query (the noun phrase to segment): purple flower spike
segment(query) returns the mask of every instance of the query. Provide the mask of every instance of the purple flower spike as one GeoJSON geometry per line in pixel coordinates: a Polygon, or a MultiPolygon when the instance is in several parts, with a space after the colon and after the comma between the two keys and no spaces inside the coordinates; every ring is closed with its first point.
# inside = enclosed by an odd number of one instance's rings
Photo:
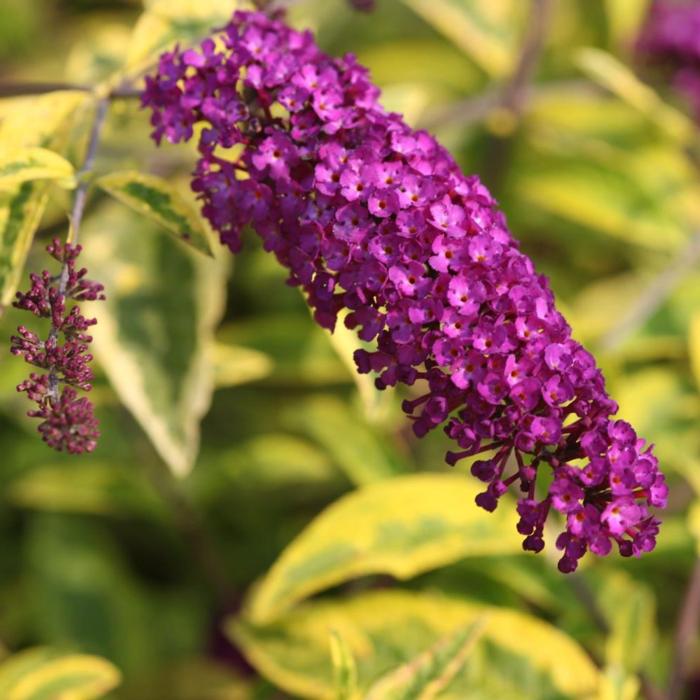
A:
{"type": "Polygon", "coordinates": [[[377,103],[379,92],[351,54],[337,60],[320,52],[309,32],[299,33],[258,13],[238,12],[223,33],[221,51],[204,44],[199,58],[176,51],[163,55],[157,74],[148,78],[142,102],[152,110],[153,138],[175,141],[191,138],[195,123],[202,126],[193,187],[202,201],[204,214],[234,253],[240,248],[240,231],[249,223],[289,272],[289,284],[303,288],[318,324],[333,330],[340,309],[349,310],[345,323],[364,340],[376,342],[375,351],[357,350],[354,357],[360,373],[376,372],[378,389],[399,384],[420,387],[417,397],[403,403],[418,437],[441,425],[459,447],[445,456],[449,464],[481,454],[471,472],[486,485],[476,504],[492,512],[509,487],[519,491],[518,512],[524,549],[537,552],[544,547],[544,523],[553,509],[567,525],[555,544],[562,552],[561,571],[573,571],[587,550],[605,556],[615,543],[623,556],[652,550],[659,523],[650,509],[665,507],[666,487],[652,451],[628,424],[611,418],[617,411],[592,356],[571,338],[571,329],[556,308],[547,281],[520,250],[492,196],[476,176],[465,177],[449,154],[427,132],[415,131],[377,103]],[[542,468],[553,473],[549,489],[535,487],[542,468]]]}
{"type": "Polygon", "coordinates": [[[24,358],[27,363],[45,370],[46,374],[33,373],[16,388],[37,404],[37,408],[28,412],[28,416],[42,419],[37,431],[51,448],[76,454],[94,451],[99,436],[98,422],[94,415],[92,405],[85,397],[79,399],[75,387],[89,392],[93,375],[89,363],[93,358],[87,351],[93,338],[85,332],[97,321],[83,317],[78,306],[66,307],[67,298],[77,301],[104,300],[102,285],[84,278],[88,271],[75,265],[82,248],[55,240],[46,248],[50,255],[62,265],[61,272],[54,277],[47,271],[30,275],[31,287],[27,293],[18,292],[13,306],[51,321],[51,329],[46,341],[24,326],[18,326],[17,335],[11,337],[11,353],[24,358]]]}

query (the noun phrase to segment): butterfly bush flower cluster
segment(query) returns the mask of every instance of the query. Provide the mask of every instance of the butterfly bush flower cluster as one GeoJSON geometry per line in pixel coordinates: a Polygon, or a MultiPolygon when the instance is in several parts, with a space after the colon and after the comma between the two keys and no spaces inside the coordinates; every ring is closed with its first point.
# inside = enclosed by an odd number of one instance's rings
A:
{"type": "Polygon", "coordinates": [[[617,410],[591,355],[571,338],[571,329],[556,308],[547,281],[520,250],[491,194],[476,176],[464,177],[452,157],[427,133],[414,130],[378,104],[379,91],[352,55],[333,59],[319,50],[309,32],[300,33],[259,13],[237,13],[218,40],[206,39],[199,49],[165,53],[155,76],[148,78],[142,102],[151,108],[155,140],[190,140],[197,126],[199,157],[192,184],[203,203],[203,212],[233,252],[240,250],[242,228],[250,224],[289,272],[289,283],[303,288],[319,325],[332,330],[341,309],[349,311],[344,322],[365,341],[375,341],[377,350],[354,353],[359,372],[377,374],[376,386],[415,385],[418,397],[403,403],[418,437],[441,425],[456,445],[446,456],[449,465],[479,455],[470,470],[484,485],[476,504],[492,512],[510,486],[518,491],[519,528],[525,550],[541,551],[545,521],[553,508],[567,524],[555,543],[562,553],[558,568],[570,573],[587,550],[606,556],[615,545],[624,556],[652,550],[660,523],[650,509],[665,507],[667,490],[654,453],[627,423],[611,418],[617,410]]]}
{"type": "Polygon", "coordinates": [[[700,119],[700,2],[696,0],[683,1],[657,0],[651,6],[647,20],[637,40],[637,50],[640,57],[646,62],[668,72],[671,76],[671,81],[674,88],[684,95],[694,110],[697,118],[700,119]]]}
{"type": "Polygon", "coordinates": [[[45,340],[25,326],[18,326],[17,335],[11,337],[11,354],[23,357],[27,363],[41,369],[44,373],[34,372],[16,388],[38,405],[27,415],[41,420],[38,429],[44,441],[52,448],[76,454],[93,451],[99,436],[98,425],[91,402],[87,398],[79,396],[77,390],[90,391],[93,375],[89,363],[93,358],[87,351],[92,338],[86,331],[97,322],[82,315],[78,305],[69,306],[68,299],[79,302],[104,299],[102,285],[84,278],[88,270],[75,266],[82,247],[62,243],[56,239],[47,246],[47,251],[62,266],[56,276],[45,270],[41,274],[31,273],[31,287],[26,293],[18,292],[13,306],[50,321],[50,330],[45,340]]]}

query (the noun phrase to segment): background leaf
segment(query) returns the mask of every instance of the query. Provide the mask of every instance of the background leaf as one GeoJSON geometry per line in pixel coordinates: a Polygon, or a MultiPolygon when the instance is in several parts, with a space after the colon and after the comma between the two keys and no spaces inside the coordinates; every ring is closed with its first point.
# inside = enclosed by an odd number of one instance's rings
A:
{"type": "MultiPolygon", "coordinates": [[[[84,92],[61,91],[45,95],[0,101],[0,151],[34,147],[48,148],[60,154],[64,153],[69,141],[71,122],[81,110],[89,104],[89,98],[84,92]]],[[[48,195],[46,182],[23,182],[8,191],[0,191],[0,314],[14,297],[34,235],[46,208],[48,195]]]]}
{"type": "Polygon", "coordinates": [[[87,655],[66,655],[47,649],[32,649],[14,655],[0,664],[0,693],[7,700],[90,700],[102,697],[120,683],[120,674],[116,667],[104,659],[87,655]]]}
{"type": "Polygon", "coordinates": [[[380,678],[368,691],[366,700],[432,700],[442,692],[462,670],[484,627],[485,621],[479,621],[439,641],[432,647],[410,661],[380,678]]]}
{"type": "Polygon", "coordinates": [[[485,616],[487,621],[483,635],[474,652],[474,664],[469,663],[448,690],[439,696],[444,699],[510,697],[506,688],[518,687],[518,696],[537,698],[561,698],[563,694],[582,698],[591,697],[598,687],[599,676],[595,666],[576,643],[554,627],[523,613],[460,601],[438,595],[395,590],[368,592],[349,598],[311,602],[299,606],[277,622],[266,626],[255,626],[246,620],[230,621],[229,630],[249,658],[260,671],[290,693],[312,698],[333,698],[332,676],[327,639],[328,629],[335,629],[342,634],[357,659],[360,687],[364,688],[399,664],[407,662],[436,642],[485,616]]]}
{"type": "Polygon", "coordinates": [[[98,319],[94,334],[98,358],[121,400],[139,422],[163,459],[177,475],[188,473],[196,458],[199,439],[199,422],[209,405],[213,388],[213,378],[208,359],[214,329],[222,312],[225,275],[220,264],[188,252],[154,229],[148,221],[116,204],[105,207],[84,226],[85,237],[90,243],[85,253],[85,262],[94,277],[104,283],[108,299],[95,309],[98,319]]]}
{"type": "Polygon", "coordinates": [[[248,614],[256,623],[272,620],[297,602],[323,589],[360,576],[375,573],[387,573],[401,579],[407,579],[421,572],[468,556],[520,551],[513,509],[504,506],[488,516],[470,505],[479,490],[477,485],[461,476],[444,474],[423,474],[394,478],[359,490],[338,501],[316,518],[284,552],[255,590],[248,604],[248,614]]]}
{"type": "Polygon", "coordinates": [[[15,186],[28,181],[45,179],[52,180],[64,180],[66,184],[75,183],[72,179],[74,169],[70,162],[58,154],[45,148],[32,147],[3,154],[0,158],[0,190],[11,190],[15,186]]]}
{"type": "Polygon", "coordinates": [[[357,671],[356,664],[351,652],[342,636],[333,629],[330,633],[330,650],[334,673],[335,700],[351,700],[356,696],[357,688],[357,671]]]}
{"type": "Polygon", "coordinates": [[[650,121],[674,138],[687,143],[696,140],[695,127],[687,117],[664,102],[653,89],[641,82],[632,71],[610,54],[595,48],[585,48],[578,53],[577,63],[591,78],[605,87],[650,119],[650,121]]]}
{"type": "Polygon", "coordinates": [[[167,180],[156,176],[135,171],[119,171],[103,176],[96,181],[96,185],[136,211],[149,217],[172,233],[177,239],[208,255],[212,255],[211,245],[207,230],[198,214],[167,180]]]}
{"type": "Polygon", "coordinates": [[[467,0],[459,3],[454,0],[403,0],[404,3],[452,41],[467,54],[486,72],[493,77],[502,77],[510,73],[513,63],[513,12],[516,8],[516,4],[505,0],[467,0]],[[499,23],[507,17],[511,21],[499,23]]]}

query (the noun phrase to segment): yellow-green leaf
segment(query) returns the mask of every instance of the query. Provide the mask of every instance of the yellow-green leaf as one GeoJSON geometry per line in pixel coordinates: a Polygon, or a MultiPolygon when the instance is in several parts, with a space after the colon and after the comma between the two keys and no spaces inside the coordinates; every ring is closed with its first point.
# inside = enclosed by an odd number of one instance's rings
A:
{"type": "MultiPolygon", "coordinates": [[[[87,105],[90,98],[84,92],[66,91],[34,97],[23,97],[3,101],[0,111],[0,151],[5,153],[25,148],[39,147],[49,149],[60,154],[65,150],[72,123],[77,110],[87,105]]],[[[10,190],[0,192],[0,312],[12,301],[24,268],[25,262],[36,230],[39,225],[47,204],[47,183],[43,181],[27,181],[14,185],[10,190]]]]}
{"type": "Polygon", "coordinates": [[[358,348],[370,346],[358,338],[356,332],[347,328],[344,322],[345,314],[341,314],[337,321],[336,326],[330,337],[330,341],[338,355],[345,365],[355,382],[367,418],[372,421],[378,421],[385,416],[389,409],[392,396],[390,392],[380,391],[375,387],[375,376],[371,374],[359,374],[354,358],[354,353],[358,348]]]}
{"type": "Polygon", "coordinates": [[[35,147],[6,152],[0,154],[0,190],[7,190],[28,181],[39,180],[57,180],[69,187],[75,185],[74,174],[74,169],[71,163],[59,154],[44,148],[35,147]]]}
{"type": "Polygon", "coordinates": [[[591,660],[576,642],[554,627],[525,613],[437,595],[396,590],[363,593],[351,598],[318,600],[303,603],[275,623],[258,627],[244,618],[229,621],[228,630],[250,661],[260,673],[292,695],[329,700],[334,697],[333,676],[328,639],[329,629],[336,629],[345,639],[357,662],[359,689],[365,690],[400,663],[408,662],[441,639],[485,618],[485,629],[473,653],[474,663],[466,664],[447,690],[439,696],[441,700],[492,700],[496,698],[542,699],[564,695],[581,700],[595,696],[600,676],[591,660]]]}
{"type": "Polygon", "coordinates": [[[630,45],[640,29],[650,5],[650,0],[605,0],[605,5],[609,34],[614,44],[621,45],[630,45]]]}
{"type": "Polygon", "coordinates": [[[0,664],[0,697],[6,700],[91,700],[102,697],[120,683],[121,677],[119,671],[114,665],[102,658],[83,654],[61,655],[50,650],[40,648],[26,651],[14,655],[0,664]]]}
{"type": "Polygon", "coordinates": [[[364,575],[385,572],[403,580],[467,556],[519,552],[521,547],[515,528],[515,507],[505,500],[496,512],[490,514],[474,506],[474,498],[480,489],[473,479],[453,474],[421,474],[393,478],[363,488],[345,496],[326,509],[289,545],[257,587],[248,603],[248,613],[255,622],[265,622],[273,619],[302,599],[331,586],[364,575]]]}
{"type": "Polygon", "coordinates": [[[139,71],[157,58],[158,54],[177,42],[181,44],[191,44],[207,35],[213,28],[222,26],[230,17],[238,3],[234,0],[150,0],[144,3],[145,11],[136,22],[126,55],[127,69],[132,73],[139,71]]]}
{"type": "Polygon", "coordinates": [[[603,674],[601,674],[601,683],[599,695],[597,700],[639,700],[640,682],[636,676],[626,674],[621,667],[612,666],[605,669],[603,674]]]}
{"type": "Polygon", "coordinates": [[[119,171],[103,176],[96,181],[96,185],[139,213],[149,217],[172,233],[179,240],[183,241],[202,253],[212,255],[211,244],[207,230],[202,221],[201,217],[179,193],[171,183],[160,177],[135,171],[119,171]]]}
{"type": "Polygon", "coordinates": [[[516,54],[514,50],[516,38],[512,28],[518,24],[513,21],[513,17],[518,15],[517,3],[506,0],[466,0],[459,2],[452,0],[403,0],[403,2],[461,49],[492,78],[503,78],[512,71],[516,54]]]}
{"type": "Polygon", "coordinates": [[[700,313],[693,315],[691,320],[689,334],[689,346],[691,366],[696,383],[700,389],[700,313]]]}
{"type": "Polygon", "coordinates": [[[93,333],[98,360],[122,402],[132,413],[164,460],[176,474],[183,475],[193,466],[198,450],[200,420],[209,406],[213,389],[213,374],[210,361],[214,330],[222,312],[225,293],[225,275],[220,262],[194,253],[187,247],[174,245],[151,221],[115,203],[109,202],[83,223],[84,237],[91,242],[84,251],[85,263],[93,276],[106,286],[107,299],[90,310],[99,319],[93,333]]]}
{"type": "Polygon", "coordinates": [[[579,67],[592,79],[635,108],[671,137],[687,144],[697,139],[696,127],[690,119],[669,105],[650,87],[639,80],[630,69],[609,53],[597,48],[586,48],[579,51],[576,58],[579,67]]]}
{"type": "Polygon", "coordinates": [[[584,167],[581,162],[575,166],[543,172],[530,172],[517,183],[518,195],[529,204],[556,216],[625,241],[651,249],[665,252],[679,247],[687,237],[687,232],[660,206],[659,202],[638,189],[630,180],[615,172],[599,168],[584,167]]]}
{"type": "Polygon", "coordinates": [[[355,660],[347,644],[342,636],[336,630],[331,630],[330,635],[330,651],[334,674],[335,700],[353,700],[357,692],[357,669],[355,660]]]}
{"type": "Polygon", "coordinates": [[[19,283],[34,235],[43,215],[48,199],[46,183],[40,182],[25,182],[13,193],[0,193],[0,314],[13,299],[19,283]]]}
{"type": "Polygon", "coordinates": [[[50,93],[43,95],[8,99],[0,102],[0,151],[38,146],[61,152],[65,144],[65,138],[71,126],[71,119],[77,108],[87,105],[91,100],[91,96],[83,91],[72,91],[68,90],[50,93]]]}
{"type": "Polygon", "coordinates": [[[271,360],[266,354],[245,347],[218,342],[212,347],[212,361],[216,387],[231,387],[261,379],[269,375],[272,370],[273,364],[271,360]]]}
{"type": "Polygon", "coordinates": [[[467,659],[484,630],[485,620],[481,620],[440,640],[434,645],[407,663],[390,672],[376,682],[369,691],[365,700],[434,700],[452,681],[462,670],[467,659]]]}

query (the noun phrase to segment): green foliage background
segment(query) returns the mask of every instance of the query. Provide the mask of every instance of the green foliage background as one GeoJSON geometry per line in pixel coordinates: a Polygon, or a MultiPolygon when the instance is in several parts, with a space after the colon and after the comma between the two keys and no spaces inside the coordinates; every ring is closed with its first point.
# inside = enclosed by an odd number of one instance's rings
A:
{"type": "MultiPolygon", "coordinates": [[[[353,336],[341,329],[332,337],[313,325],[303,300],[251,234],[236,261],[218,247],[210,258],[174,240],[186,231],[189,242],[205,252],[213,241],[186,187],[194,156],[191,146],[154,148],[146,116],[132,97],[112,99],[81,235],[91,276],[105,282],[110,300],[95,312],[98,378],[93,393],[104,434],[95,455],[70,459],[45,449],[14,387],[27,368],[7,352],[0,355],[0,634],[6,660],[0,663],[0,698],[20,699],[241,700],[284,698],[533,698],[632,700],[666,686],[681,655],[674,641],[686,584],[696,567],[700,484],[700,173],[696,164],[698,132],[662,84],[654,93],[636,80],[630,44],[648,3],[643,0],[559,0],[521,121],[498,106],[498,96],[517,63],[530,5],[522,0],[380,0],[374,15],[355,14],[340,0],[306,0],[293,4],[292,23],[316,29],[321,46],[334,53],[354,50],[383,88],[385,104],[435,132],[468,172],[479,172],[499,199],[524,249],[548,276],[577,337],[597,355],[623,416],[656,445],[672,488],[658,549],[646,558],[591,560],[575,577],[558,574],[553,556],[523,554],[516,534],[512,502],[490,515],[472,505],[477,487],[465,464],[451,470],[441,461],[447,440],[438,432],[416,442],[399,408],[402,396],[377,391],[352,371],[353,336]]],[[[3,83],[60,81],[109,89],[135,77],[169,44],[191,42],[225,21],[234,0],[3,0],[0,6],[0,71],[3,83]]],[[[52,235],[66,235],[73,174],[81,164],[95,100],[89,92],[61,91],[40,96],[0,99],[0,284],[6,304],[18,282],[46,263],[41,245],[52,235]],[[37,147],[59,153],[70,162],[57,162],[37,147]]],[[[684,649],[687,686],[700,679],[700,649],[693,628],[684,649]]],[[[0,338],[26,320],[9,307],[0,319],[0,338]]]]}

